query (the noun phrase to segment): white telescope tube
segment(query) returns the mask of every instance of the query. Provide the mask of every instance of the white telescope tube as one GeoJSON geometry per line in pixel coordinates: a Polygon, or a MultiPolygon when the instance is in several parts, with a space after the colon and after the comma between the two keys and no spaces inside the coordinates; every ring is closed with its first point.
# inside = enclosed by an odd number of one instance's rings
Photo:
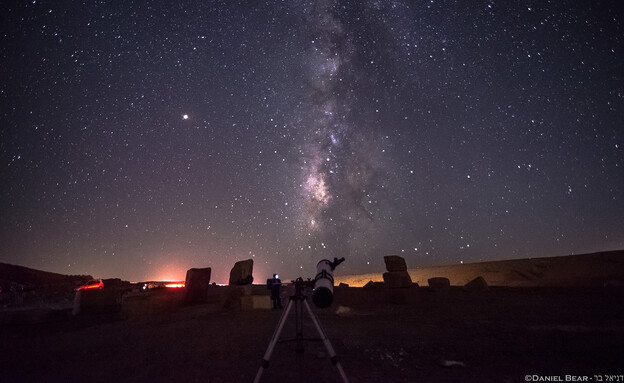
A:
{"type": "Polygon", "coordinates": [[[333,284],[334,282],[332,265],[329,260],[323,259],[317,265],[317,273],[314,282],[314,290],[312,295],[312,299],[315,305],[320,308],[329,307],[333,301],[333,284]]]}

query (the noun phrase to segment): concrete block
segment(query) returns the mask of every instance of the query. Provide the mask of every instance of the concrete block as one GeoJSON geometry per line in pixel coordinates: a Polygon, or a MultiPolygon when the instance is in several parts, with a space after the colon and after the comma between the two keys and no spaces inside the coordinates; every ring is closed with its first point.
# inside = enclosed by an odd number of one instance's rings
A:
{"type": "Polygon", "coordinates": [[[247,295],[240,298],[241,304],[241,310],[245,311],[258,310],[268,310],[272,309],[270,297],[266,295],[263,296],[259,295],[247,295]]]}

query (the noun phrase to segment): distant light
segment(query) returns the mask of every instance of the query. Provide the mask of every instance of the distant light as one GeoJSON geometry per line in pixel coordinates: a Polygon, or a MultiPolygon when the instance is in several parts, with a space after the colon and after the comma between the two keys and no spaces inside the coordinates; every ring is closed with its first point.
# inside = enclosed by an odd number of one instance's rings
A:
{"type": "Polygon", "coordinates": [[[187,114],[185,114],[181,117],[185,120],[188,120],[189,119],[189,115],[187,114]]]}
{"type": "Polygon", "coordinates": [[[102,280],[91,280],[82,286],[77,289],[78,290],[82,290],[99,289],[103,289],[104,287],[102,280]]]}
{"type": "Polygon", "coordinates": [[[183,283],[169,283],[171,284],[166,284],[165,287],[170,288],[184,288],[185,286],[185,284],[183,283]]]}

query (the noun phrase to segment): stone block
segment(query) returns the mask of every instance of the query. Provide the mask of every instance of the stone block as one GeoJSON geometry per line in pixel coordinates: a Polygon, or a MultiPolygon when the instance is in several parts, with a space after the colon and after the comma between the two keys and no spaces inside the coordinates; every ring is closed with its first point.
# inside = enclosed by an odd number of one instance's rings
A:
{"type": "Polygon", "coordinates": [[[248,285],[252,284],[253,280],[253,262],[252,258],[247,260],[241,261],[236,262],[230,273],[229,284],[230,286],[243,285],[248,285]]]}
{"type": "Polygon", "coordinates": [[[396,255],[391,255],[387,256],[384,256],[384,260],[386,267],[387,271],[392,272],[408,271],[407,270],[407,266],[405,261],[404,258],[396,255]]]}
{"type": "Polygon", "coordinates": [[[241,306],[241,310],[245,311],[258,310],[270,310],[272,306],[271,305],[271,301],[269,295],[247,295],[240,298],[241,306]]]}
{"type": "Polygon", "coordinates": [[[188,302],[198,302],[206,300],[207,292],[210,286],[211,268],[192,268],[187,271],[185,282],[185,297],[188,302]]]}
{"type": "Polygon", "coordinates": [[[399,271],[395,272],[389,272],[383,273],[384,284],[389,288],[407,288],[412,287],[412,281],[410,276],[407,271],[399,271]]]}

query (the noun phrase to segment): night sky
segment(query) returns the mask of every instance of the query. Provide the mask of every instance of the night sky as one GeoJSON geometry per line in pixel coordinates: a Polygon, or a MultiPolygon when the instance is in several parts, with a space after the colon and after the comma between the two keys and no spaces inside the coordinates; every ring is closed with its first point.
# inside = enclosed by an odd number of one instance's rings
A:
{"type": "Polygon", "coordinates": [[[0,206],[0,261],[66,274],[86,274],[130,280],[183,279],[188,268],[211,266],[216,282],[226,282],[235,261],[253,258],[256,283],[276,272],[287,278],[314,276],[316,263],[323,258],[347,257],[337,271],[341,274],[384,271],[383,255],[402,254],[410,267],[572,254],[624,248],[624,5],[619,1],[558,0],[536,1],[202,1],[4,1],[1,13],[0,74],[1,171],[0,206]]]}

